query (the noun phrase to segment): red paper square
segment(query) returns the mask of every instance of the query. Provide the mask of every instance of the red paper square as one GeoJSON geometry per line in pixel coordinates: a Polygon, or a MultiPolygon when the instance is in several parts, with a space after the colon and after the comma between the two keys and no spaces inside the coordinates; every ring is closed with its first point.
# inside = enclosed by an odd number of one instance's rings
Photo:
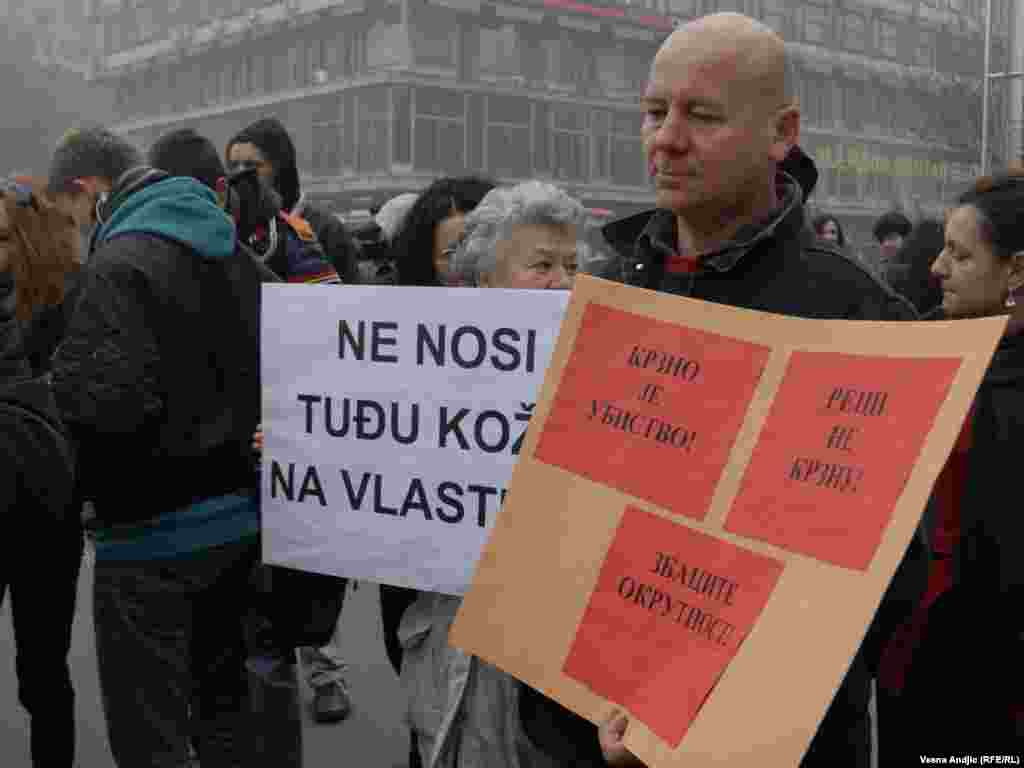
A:
{"type": "Polygon", "coordinates": [[[633,507],[626,508],[562,671],[587,686],[597,694],[627,708],[665,742],[676,748],[760,615],[783,570],[783,563],[633,507]],[[665,572],[665,555],[673,557],[669,578],[665,572]]]}
{"type": "Polygon", "coordinates": [[[536,459],[698,520],[704,517],[770,352],[767,347],[655,320],[592,303],[585,308],[581,326],[535,452],[536,459]],[[640,400],[640,395],[651,386],[660,387],[655,403],[640,400]]]}
{"type": "Polygon", "coordinates": [[[726,523],[728,531],[849,568],[865,570],[873,558],[926,437],[960,367],[960,358],[894,358],[805,351],[793,353],[726,523]],[[846,444],[834,429],[856,429],[846,444]],[[839,410],[840,401],[848,410],[839,410]]]}

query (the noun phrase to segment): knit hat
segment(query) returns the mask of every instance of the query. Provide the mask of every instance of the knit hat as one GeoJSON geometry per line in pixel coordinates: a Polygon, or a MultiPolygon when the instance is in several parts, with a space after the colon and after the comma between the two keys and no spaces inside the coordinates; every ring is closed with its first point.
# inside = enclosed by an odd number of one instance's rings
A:
{"type": "Polygon", "coordinates": [[[190,128],[184,128],[162,135],[149,149],[149,165],[174,176],[195,178],[216,192],[218,180],[226,176],[225,169],[216,147],[213,143],[190,128]]]}
{"type": "Polygon", "coordinates": [[[145,164],[141,152],[128,141],[102,126],[95,125],[72,129],[66,132],[59,142],[52,159],[48,177],[48,188],[51,193],[58,193],[66,189],[74,179],[96,177],[114,182],[130,169],[145,164]]]}
{"type": "Polygon", "coordinates": [[[294,143],[281,122],[275,118],[264,118],[248,126],[229,141],[224,156],[229,156],[232,147],[237,144],[254,144],[271,164],[274,170],[274,186],[282,197],[284,209],[290,211],[297,205],[300,198],[301,190],[294,143]]]}

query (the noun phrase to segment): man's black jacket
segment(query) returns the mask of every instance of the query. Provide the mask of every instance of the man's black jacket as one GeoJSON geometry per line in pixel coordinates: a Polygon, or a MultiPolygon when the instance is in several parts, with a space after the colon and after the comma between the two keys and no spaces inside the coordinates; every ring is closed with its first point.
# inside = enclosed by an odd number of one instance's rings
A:
{"type": "MultiPolygon", "coordinates": [[[[783,199],[781,211],[771,222],[741,233],[728,246],[702,260],[699,270],[688,274],[668,274],[666,269],[675,241],[675,217],[665,211],[651,211],[610,223],[604,229],[605,238],[622,256],[622,281],[639,287],[670,292],[720,304],[803,318],[891,321],[916,320],[914,308],[856,262],[818,240],[805,226],[803,201],[806,185],[785,174],[781,176],[783,199]]],[[[802,768],[859,766],[864,744],[870,686],[886,641],[913,609],[927,587],[929,549],[922,527],[911,543],[858,652],[802,764],[802,768]]],[[[541,748],[571,765],[601,765],[594,726],[523,685],[521,711],[526,734],[541,748]]],[[[780,706],[785,706],[785,692],[780,692],[780,706]]]]}

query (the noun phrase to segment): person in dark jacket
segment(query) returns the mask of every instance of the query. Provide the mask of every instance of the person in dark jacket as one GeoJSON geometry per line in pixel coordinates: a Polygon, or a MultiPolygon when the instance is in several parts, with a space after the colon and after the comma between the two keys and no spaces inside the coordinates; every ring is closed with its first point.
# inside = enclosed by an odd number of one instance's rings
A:
{"type": "Polygon", "coordinates": [[[944,228],[942,222],[927,219],[918,223],[887,270],[886,278],[889,285],[897,292],[913,304],[920,315],[924,316],[936,310],[942,303],[942,293],[937,280],[931,273],[932,265],[944,246],[944,228]]]}
{"type": "MultiPolygon", "coordinates": [[[[294,145],[283,125],[277,119],[267,118],[253,123],[229,141],[225,151],[227,166],[232,178],[248,169],[255,169],[255,174],[240,179],[235,188],[245,208],[278,206],[289,228],[296,233],[315,240],[343,283],[358,283],[358,253],[353,240],[339,219],[306,201],[301,192],[294,145]],[[276,201],[268,206],[270,198],[276,201]]],[[[328,575],[270,567],[275,590],[279,595],[290,594],[295,597],[290,613],[302,659],[309,669],[308,680],[314,691],[313,714],[320,723],[338,722],[348,717],[352,706],[346,674],[346,664],[333,641],[340,618],[348,580],[328,575]],[[305,611],[307,606],[315,606],[315,611],[305,611]]],[[[280,260],[271,258],[267,264],[288,282],[312,282],[305,279],[297,279],[292,269],[281,265],[280,260]]],[[[243,216],[238,223],[243,232],[249,226],[243,216]]],[[[254,439],[261,443],[262,436],[259,432],[254,439]]],[[[288,265],[296,264],[296,259],[288,259],[288,265]]]]}
{"type": "Polygon", "coordinates": [[[5,466],[0,488],[0,509],[10,543],[0,566],[0,601],[9,593],[15,641],[19,701],[30,717],[31,759],[35,768],[71,768],[75,763],[75,718],[74,693],[67,658],[69,653],[83,543],[81,520],[75,500],[73,451],[58,413],[48,380],[34,371],[25,353],[23,330],[32,315],[63,301],[65,275],[78,263],[78,225],[42,195],[40,185],[4,183],[0,190],[0,461],[5,466]]]}
{"type": "MultiPolygon", "coordinates": [[[[978,391],[965,430],[967,448],[957,482],[935,490],[947,494],[945,518],[958,522],[954,529],[951,585],[930,606],[923,638],[914,655],[904,690],[904,711],[912,715],[901,733],[906,758],[919,755],[988,754],[1019,756],[1024,737],[1024,677],[1021,660],[1024,649],[1024,618],[1020,609],[1024,595],[1024,524],[1016,507],[1013,486],[1024,445],[1024,338],[1020,322],[1013,322],[1000,343],[978,391]]],[[[1014,294],[1024,289],[1024,170],[992,178],[982,178],[956,202],[945,223],[945,246],[934,262],[933,271],[942,284],[942,315],[949,320],[1013,314],[1018,321],[1022,313],[1014,294]]]]}
{"type": "MultiPolygon", "coordinates": [[[[262,588],[265,577],[265,567],[260,565],[253,574],[253,603],[247,623],[247,666],[255,726],[248,738],[252,754],[259,754],[266,763],[284,768],[302,765],[303,746],[300,695],[293,650],[276,637],[273,617],[274,595],[262,588]]],[[[151,147],[148,154],[148,164],[173,176],[192,177],[213,190],[223,189],[226,172],[217,149],[211,141],[190,129],[179,129],[161,136],[151,147]]],[[[257,254],[249,251],[247,246],[239,240],[239,255],[229,265],[229,280],[249,292],[260,289],[257,284],[283,282],[257,254]]],[[[261,319],[249,317],[250,322],[261,319]]]]}
{"type": "MultiPolygon", "coordinates": [[[[718,14],[698,19],[675,31],[656,54],[648,87],[642,101],[645,114],[642,133],[649,171],[655,184],[657,209],[606,225],[605,238],[622,252],[625,283],[721,304],[805,318],[865,320],[907,320],[915,318],[913,308],[855,262],[818,240],[805,224],[803,191],[798,180],[779,166],[785,161],[805,175],[814,165],[803,153],[796,157],[800,118],[788,76],[784,42],[772,31],[753,19],[737,14],[718,14]]],[[[887,592],[866,637],[802,761],[803,768],[866,767],[871,763],[870,686],[884,641],[922,594],[927,576],[927,543],[921,534],[914,539],[887,592]]],[[[599,738],[606,762],[613,765],[640,764],[621,744],[627,720],[621,713],[597,729],[536,693],[523,698],[522,718],[532,741],[569,764],[599,738]]]]}
{"type": "Polygon", "coordinates": [[[302,218],[309,223],[328,260],[335,268],[343,283],[352,285],[357,283],[359,254],[354,240],[338,217],[307,200],[301,190],[294,143],[284,126],[276,118],[265,118],[251,124],[229,141],[225,154],[228,167],[232,170],[242,164],[253,164],[263,178],[267,179],[280,196],[283,211],[291,216],[302,218]]]}
{"type": "Polygon", "coordinates": [[[191,738],[205,767],[249,764],[242,751],[248,737],[244,623],[250,577],[259,556],[259,518],[250,439],[259,417],[258,354],[258,279],[252,271],[241,277],[232,267],[240,255],[235,227],[211,190],[193,178],[173,177],[148,167],[131,168],[115,179],[95,175],[94,152],[118,147],[126,164],[135,156],[130,144],[99,128],[69,137],[56,149],[49,186],[79,195],[98,190],[91,202],[97,225],[90,262],[67,333],[53,357],[53,384],[59,409],[80,448],[81,490],[95,505],[94,618],[98,667],[111,751],[119,766],[185,764],[191,738]]]}
{"type": "Polygon", "coordinates": [[[392,240],[398,266],[398,284],[406,286],[447,286],[460,282],[451,275],[449,267],[455,246],[463,233],[465,217],[496,184],[488,179],[470,176],[438,178],[422,191],[403,218],[402,224],[392,240]]]}
{"type": "Polygon", "coordinates": [[[906,240],[910,235],[913,229],[913,224],[904,214],[898,211],[889,211],[881,216],[876,222],[873,228],[873,235],[879,246],[879,266],[883,273],[886,266],[893,261],[906,240]]]}
{"type": "Polygon", "coordinates": [[[812,228],[816,235],[821,239],[834,244],[840,249],[846,248],[846,241],[845,236],[839,221],[833,214],[821,214],[812,221],[812,228]]]}

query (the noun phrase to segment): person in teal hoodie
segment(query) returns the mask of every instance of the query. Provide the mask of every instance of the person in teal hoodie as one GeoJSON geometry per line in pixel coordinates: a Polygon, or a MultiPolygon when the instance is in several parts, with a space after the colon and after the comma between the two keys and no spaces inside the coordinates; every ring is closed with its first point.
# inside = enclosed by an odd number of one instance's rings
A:
{"type": "Polygon", "coordinates": [[[245,754],[247,717],[244,622],[250,595],[249,578],[258,559],[259,516],[255,468],[249,442],[259,418],[258,278],[243,267],[252,261],[238,246],[234,224],[209,188],[195,179],[171,176],[144,166],[112,174],[118,162],[95,162],[104,153],[133,158],[130,145],[102,129],[73,133],[58,148],[50,175],[50,188],[89,198],[78,209],[94,211],[95,229],[75,311],[53,359],[53,386],[58,407],[78,446],[80,490],[95,506],[94,618],[98,667],[110,745],[118,767],[187,765],[191,738],[204,768],[256,764],[245,754]]]}

